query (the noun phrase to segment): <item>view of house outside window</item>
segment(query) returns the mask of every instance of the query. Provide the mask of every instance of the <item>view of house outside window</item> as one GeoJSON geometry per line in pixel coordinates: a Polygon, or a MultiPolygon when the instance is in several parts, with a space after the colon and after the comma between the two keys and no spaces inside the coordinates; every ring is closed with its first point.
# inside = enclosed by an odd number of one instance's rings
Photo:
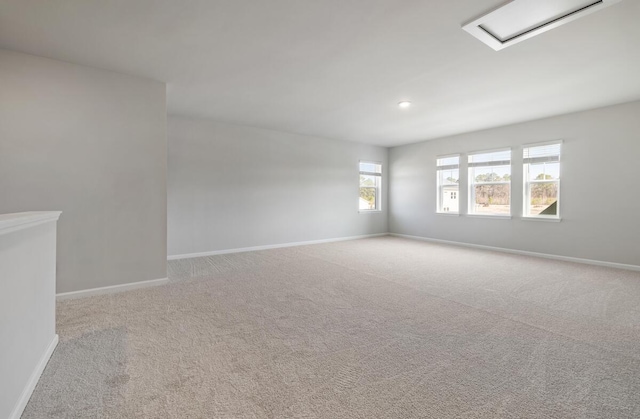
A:
{"type": "Polygon", "coordinates": [[[437,197],[437,212],[442,213],[459,213],[459,169],[460,155],[456,155],[437,158],[437,184],[438,188],[437,197]]]}

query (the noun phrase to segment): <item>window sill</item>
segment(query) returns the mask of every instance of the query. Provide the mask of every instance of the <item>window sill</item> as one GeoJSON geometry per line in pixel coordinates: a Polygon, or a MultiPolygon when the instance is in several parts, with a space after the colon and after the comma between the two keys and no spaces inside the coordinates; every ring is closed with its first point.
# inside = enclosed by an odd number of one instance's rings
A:
{"type": "Polygon", "coordinates": [[[377,214],[382,213],[382,210],[359,210],[358,213],[361,214],[377,214]]]}
{"type": "Polygon", "coordinates": [[[561,218],[556,218],[548,217],[550,218],[544,217],[536,217],[524,216],[520,218],[525,221],[533,221],[552,222],[561,222],[561,218]]]}
{"type": "Polygon", "coordinates": [[[512,216],[508,215],[498,215],[478,214],[465,214],[469,217],[474,218],[478,218],[497,219],[512,219],[512,216]]]}
{"type": "Polygon", "coordinates": [[[460,213],[456,212],[436,212],[437,215],[450,216],[460,216],[460,213]]]}

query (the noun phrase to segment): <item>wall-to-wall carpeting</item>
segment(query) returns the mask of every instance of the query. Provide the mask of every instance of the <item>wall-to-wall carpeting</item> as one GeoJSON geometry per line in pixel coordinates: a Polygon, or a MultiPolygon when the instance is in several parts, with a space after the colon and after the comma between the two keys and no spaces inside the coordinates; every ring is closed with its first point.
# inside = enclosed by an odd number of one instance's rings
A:
{"type": "Polygon", "coordinates": [[[168,285],[58,303],[58,330],[61,340],[22,418],[397,418],[640,418],[640,273],[386,237],[175,261],[169,265],[172,282],[168,285]]]}

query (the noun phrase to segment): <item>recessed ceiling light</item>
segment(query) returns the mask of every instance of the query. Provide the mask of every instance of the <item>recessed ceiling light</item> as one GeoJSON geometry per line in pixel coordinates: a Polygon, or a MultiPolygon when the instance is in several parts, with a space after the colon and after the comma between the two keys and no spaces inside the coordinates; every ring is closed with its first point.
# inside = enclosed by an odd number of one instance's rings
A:
{"type": "Polygon", "coordinates": [[[463,29],[495,50],[500,50],[567,23],[586,15],[620,2],[622,0],[513,0],[489,13],[464,25],[463,29]]]}
{"type": "Polygon", "coordinates": [[[409,101],[402,101],[398,103],[398,106],[401,108],[409,108],[411,106],[411,102],[409,101]]]}

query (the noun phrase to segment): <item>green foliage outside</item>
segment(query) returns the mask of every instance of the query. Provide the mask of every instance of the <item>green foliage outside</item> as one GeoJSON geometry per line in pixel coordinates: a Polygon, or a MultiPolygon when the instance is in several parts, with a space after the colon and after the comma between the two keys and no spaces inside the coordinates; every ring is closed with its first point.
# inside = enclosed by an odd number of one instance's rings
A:
{"type": "MultiPolygon", "coordinates": [[[[558,195],[558,188],[556,182],[552,182],[548,183],[537,183],[531,185],[531,205],[550,205],[554,203],[557,199],[558,195]]],[[[535,180],[549,180],[553,179],[552,175],[539,174],[535,180]]]]}
{"type": "Polygon", "coordinates": [[[371,208],[375,208],[376,193],[375,182],[371,179],[360,175],[360,197],[368,202],[369,202],[371,208]]]}
{"type": "MultiPolygon", "coordinates": [[[[484,206],[495,205],[509,205],[510,185],[506,184],[498,184],[496,185],[475,185],[475,191],[476,203],[484,206]]],[[[510,175],[504,175],[503,177],[495,173],[490,173],[486,174],[481,174],[475,177],[475,182],[491,182],[510,181],[510,175]]]]}

